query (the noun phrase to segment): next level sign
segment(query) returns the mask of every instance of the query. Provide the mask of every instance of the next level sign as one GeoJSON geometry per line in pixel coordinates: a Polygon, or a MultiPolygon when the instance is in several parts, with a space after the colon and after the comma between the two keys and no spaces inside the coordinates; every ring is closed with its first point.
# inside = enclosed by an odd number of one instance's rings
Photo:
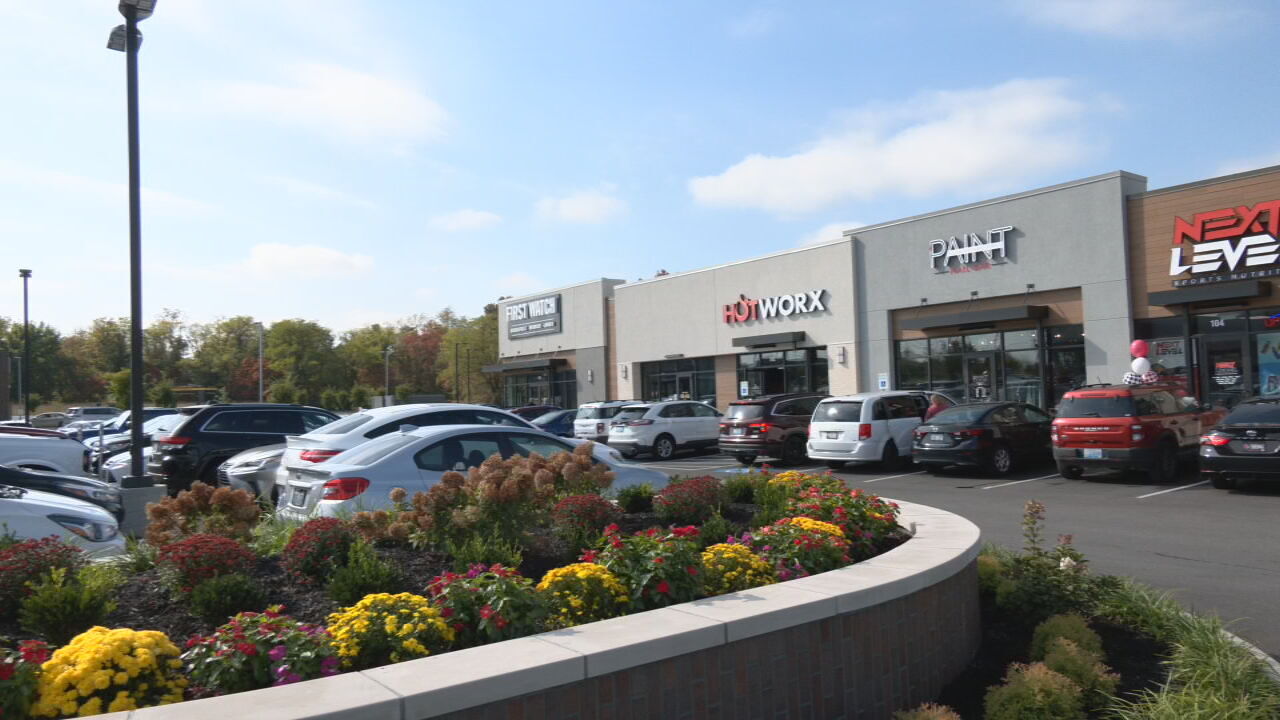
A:
{"type": "Polygon", "coordinates": [[[562,320],[561,295],[555,294],[506,305],[505,312],[508,324],[508,337],[512,339],[562,332],[562,320]]]}

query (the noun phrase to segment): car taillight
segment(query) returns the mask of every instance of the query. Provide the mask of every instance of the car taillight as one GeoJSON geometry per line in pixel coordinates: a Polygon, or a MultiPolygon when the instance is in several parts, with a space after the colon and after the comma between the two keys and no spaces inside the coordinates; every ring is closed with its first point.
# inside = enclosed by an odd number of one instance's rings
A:
{"type": "Polygon", "coordinates": [[[605,432],[605,425],[602,421],[596,424],[596,430],[597,434],[601,434],[605,432]]]}
{"type": "Polygon", "coordinates": [[[634,426],[652,425],[655,422],[651,419],[640,419],[622,423],[627,425],[634,426]]]}
{"type": "Polygon", "coordinates": [[[1231,438],[1227,436],[1216,433],[1201,436],[1200,443],[1204,445],[1219,447],[1226,445],[1230,442],[1231,438]]]}
{"type": "Polygon", "coordinates": [[[343,477],[330,480],[325,483],[322,499],[327,500],[348,500],[356,497],[364,492],[369,487],[370,483],[367,479],[359,477],[343,477]]]}
{"type": "Polygon", "coordinates": [[[748,428],[756,431],[757,434],[764,435],[770,431],[771,427],[770,423],[748,423],[748,428]]]}
{"type": "Polygon", "coordinates": [[[859,426],[858,439],[861,440],[869,440],[872,436],[872,425],[863,423],[859,426]]]}
{"type": "Polygon", "coordinates": [[[321,463],[342,452],[337,450],[313,450],[304,450],[300,455],[300,460],[315,463],[321,463]]]}
{"type": "Polygon", "coordinates": [[[191,442],[191,438],[180,436],[157,436],[152,439],[153,445],[157,446],[162,449],[166,447],[181,447],[191,442]]]}

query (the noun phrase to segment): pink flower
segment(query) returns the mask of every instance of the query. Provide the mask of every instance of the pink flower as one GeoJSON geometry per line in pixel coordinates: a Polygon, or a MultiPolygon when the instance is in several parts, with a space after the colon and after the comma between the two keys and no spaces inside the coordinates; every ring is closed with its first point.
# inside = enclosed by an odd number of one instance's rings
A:
{"type": "Polygon", "coordinates": [[[275,662],[279,662],[285,658],[288,652],[287,646],[280,645],[271,649],[267,654],[270,659],[275,662]]]}

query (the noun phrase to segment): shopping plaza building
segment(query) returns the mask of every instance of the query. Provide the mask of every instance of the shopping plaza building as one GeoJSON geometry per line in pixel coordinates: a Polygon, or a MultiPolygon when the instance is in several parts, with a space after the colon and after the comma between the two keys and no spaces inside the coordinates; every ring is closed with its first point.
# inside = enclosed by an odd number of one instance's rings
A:
{"type": "Polygon", "coordinates": [[[1250,394],[1280,395],[1280,306],[1271,296],[1272,277],[1280,277],[1280,175],[1280,166],[1151,191],[1144,177],[1120,171],[846,231],[841,240],[644,280],[600,279],[504,301],[500,309],[500,360],[484,370],[503,374],[506,405],[549,403],[567,407],[598,400],[701,399],[722,408],[731,400],[778,392],[811,391],[839,394],[886,389],[936,389],[960,401],[1007,399],[1054,407],[1065,390],[1086,383],[1119,382],[1130,366],[1130,340],[1148,339],[1155,371],[1206,401],[1227,406],[1250,394]]]}

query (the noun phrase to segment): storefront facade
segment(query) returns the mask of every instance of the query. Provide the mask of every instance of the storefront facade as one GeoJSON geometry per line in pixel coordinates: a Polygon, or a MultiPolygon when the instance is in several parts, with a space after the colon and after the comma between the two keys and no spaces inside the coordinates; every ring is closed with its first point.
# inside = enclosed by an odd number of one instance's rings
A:
{"type": "Polygon", "coordinates": [[[622,280],[603,278],[580,284],[502,301],[499,305],[499,363],[483,368],[485,373],[501,373],[503,377],[503,395],[499,402],[507,407],[548,404],[571,409],[583,403],[613,398],[609,354],[613,332],[611,309],[613,290],[622,280]]]}

